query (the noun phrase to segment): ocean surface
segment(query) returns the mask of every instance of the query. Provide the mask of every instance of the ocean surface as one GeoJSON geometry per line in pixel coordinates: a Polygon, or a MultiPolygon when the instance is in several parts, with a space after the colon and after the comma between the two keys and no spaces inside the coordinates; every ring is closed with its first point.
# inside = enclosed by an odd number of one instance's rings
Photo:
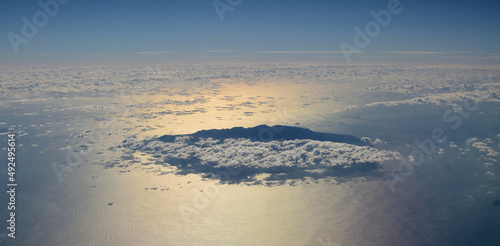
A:
{"type": "MultiPolygon", "coordinates": [[[[3,118],[3,127],[18,134],[17,206],[17,236],[15,240],[0,238],[4,245],[498,245],[500,241],[500,208],[491,204],[500,194],[498,154],[500,138],[500,123],[499,105],[495,103],[480,103],[477,109],[464,119],[457,130],[450,128],[456,123],[443,121],[443,115],[449,107],[428,104],[362,108],[328,113],[328,109],[305,111],[291,107],[286,122],[271,119],[273,115],[262,117],[222,115],[223,120],[208,122],[208,115],[215,112],[205,109],[208,113],[195,113],[182,118],[182,114],[168,116],[170,120],[142,117],[156,107],[130,108],[125,107],[109,108],[113,103],[111,98],[81,97],[42,101],[11,102],[0,110],[0,114],[12,116],[3,118]],[[220,126],[254,126],[262,123],[276,123],[296,125],[316,131],[343,134],[383,140],[374,147],[383,150],[398,151],[405,157],[418,148],[414,140],[430,138],[434,128],[441,128],[447,135],[447,140],[436,145],[436,150],[391,190],[387,177],[398,172],[399,162],[386,163],[374,172],[319,179],[300,178],[279,184],[222,183],[196,174],[178,175],[168,166],[158,164],[153,156],[138,152],[130,153],[116,148],[124,138],[134,135],[143,139],[169,134],[184,134],[220,126]],[[60,176],[62,165],[74,164],[60,176]]],[[[0,135],[2,148],[6,145],[7,135],[0,135]]],[[[2,221],[6,220],[7,210],[2,206],[2,221]]],[[[7,196],[1,196],[0,204],[7,204],[7,196]]],[[[7,152],[3,148],[0,158],[5,158],[7,152]]],[[[6,178],[5,170],[0,172],[6,178]]]]}

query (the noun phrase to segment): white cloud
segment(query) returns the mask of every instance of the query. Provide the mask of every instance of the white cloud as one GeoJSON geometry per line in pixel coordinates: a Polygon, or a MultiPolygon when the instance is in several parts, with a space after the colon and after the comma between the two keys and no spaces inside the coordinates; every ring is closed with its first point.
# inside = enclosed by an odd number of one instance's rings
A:
{"type": "Polygon", "coordinates": [[[153,52],[149,51],[144,51],[142,52],[131,52],[135,54],[146,55],[154,55],[169,54],[173,52],[168,51],[157,51],[153,52]]]}
{"type": "Polygon", "coordinates": [[[491,147],[486,144],[485,142],[481,142],[479,141],[475,138],[469,138],[466,143],[474,147],[480,151],[483,152],[485,152],[487,156],[500,156],[500,153],[496,151],[491,147]]]}
{"type": "Polygon", "coordinates": [[[441,51],[437,52],[421,51],[381,51],[379,52],[386,53],[396,54],[411,55],[440,55],[451,54],[453,53],[441,51]]]}
{"type": "Polygon", "coordinates": [[[100,54],[102,53],[74,53],[72,54],[78,56],[83,55],[98,56],[102,55],[100,54]]]}
{"type": "Polygon", "coordinates": [[[301,168],[320,168],[335,167],[350,168],[353,164],[374,163],[379,163],[396,158],[397,152],[383,151],[367,146],[360,146],[343,143],[302,139],[298,140],[274,141],[266,142],[252,141],[248,139],[225,139],[221,140],[208,138],[201,138],[195,142],[190,136],[179,137],[173,142],[151,141],[145,144],[128,140],[126,147],[143,151],[161,158],[167,161],[181,161],[188,162],[199,159],[198,165],[211,166],[218,168],[225,167],[236,167],[240,166],[254,168],[296,167],[301,168]]]}
{"type": "Polygon", "coordinates": [[[277,54],[335,54],[354,53],[360,53],[352,51],[354,52],[345,51],[347,52],[341,51],[259,51],[255,53],[277,54]]]}
{"type": "Polygon", "coordinates": [[[205,50],[202,52],[215,53],[224,53],[231,52],[235,52],[235,50],[205,50]]]}
{"type": "MultiPolygon", "coordinates": [[[[211,65],[209,70],[206,65],[185,65],[156,65],[153,70],[148,66],[80,66],[64,65],[50,68],[50,72],[43,71],[40,67],[17,67],[13,69],[7,66],[0,66],[0,78],[3,82],[0,87],[0,95],[10,95],[0,100],[0,106],[5,104],[7,100],[14,99],[51,96],[56,93],[79,94],[88,92],[97,93],[141,91],[159,89],[190,88],[215,88],[219,85],[213,81],[223,75],[230,79],[227,83],[239,83],[269,81],[288,81],[292,83],[317,83],[322,86],[334,84],[349,80],[352,87],[337,91],[332,95],[342,100],[342,94],[354,93],[349,97],[361,99],[338,106],[340,111],[365,106],[433,103],[443,105],[452,102],[463,102],[466,97],[480,101],[500,102],[498,78],[500,78],[500,72],[498,68],[485,67],[481,68],[468,66],[420,66],[390,65],[340,66],[300,64],[284,64],[264,65],[260,64],[228,65],[211,65]],[[478,79],[486,75],[491,75],[491,82],[482,83],[478,79]],[[375,99],[372,95],[386,95],[375,99]]],[[[302,53],[306,54],[323,53],[341,53],[341,51],[260,51],[271,53],[302,53]]],[[[136,53],[126,53],[130,55],[158,56],[168,55],[170,51],[144,51],[136,53]]],[[[211,53],[213,54],[227,55],[235,53],[211,53]]],[[[92,54],[76,53],[83,56],[92,54]]],[[[211,50],[220,52],[223,50],[211,50]]]]}

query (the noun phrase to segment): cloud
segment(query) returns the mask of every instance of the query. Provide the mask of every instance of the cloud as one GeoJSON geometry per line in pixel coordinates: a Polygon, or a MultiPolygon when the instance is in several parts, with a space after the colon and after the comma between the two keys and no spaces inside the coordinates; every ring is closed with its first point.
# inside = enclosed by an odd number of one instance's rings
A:
{"type": "Polygon", "coordinates": [[[475,58],[487,58],[487,56],[498,56],[498,54],[489,53],[480,51],[378,51],[381,53],[397,54],[406,55],[449,55],[450,58],[468,58],[466,59],[475,58]],[[457,55],[468,55],[470,56],[467,56],[461,57],[457,55]],[[480,57],[475,57],[469,55],[480,55],[478,56],[480,57]]]}
{"type": "MultiPolygon", "coordinates": [[[[466,142],[467,144],[472,146],[479,150],[481,152],[482,152],[486,153],[486,157],[487,156],[495,157],[500,156],[500,153],[496,151],[491,147],[484,141],[480,141],[476,138],[470,138],[466,140],[466,142]]],[[[493,143],[491,141],[485,140],[491,143],[493,143]]]]}
{"type": "MultiPolygon", "coordinates": [[[[343,90],[347,93],[354,93],[351,97],[367,99],[362,102],[343,105],[344,109],[358,107],[375,102],[379,105],[390,105],[406,103],[413,104],[420,104],[428,102],[439,104],[446,104],[470,98],[482,101],[499,102],[498,81],[500,70],[496,67],[484,67],[480,68],[473,66],[444,66],[440,65],[426,66],[387,65],[339,66],[311,65],[304,64],[270,65],[246,64],[242,66],[227,65],[211,66],[209,70],[205,65],[156,65],[153,70],[148,66],[129,67],[113,66],[74,66],[69,64],[51,68],[49,72],[40,72],[40,67],[19,67],[14,70],[6,66],[0,66],[0,78],[3,82],[0,88],[0,96],[3,95],[0,105],[6,105],[7,100],[14,99],[30,98],[34,95],[51,98],[60,93],[79,95],[84,92],[101,93],[109,93],[152,90],[154,88],[168,89],[201,88],[213,89],[221,86],[217,78],[231,78],[227,83],[236,83],[244,81],[299,81],[306,83],[335,83],[348,79],[353,82],[352,90],[343,90]],[[491,82],[483,83],[477,80],[491,74],[491,82]],[[37,75],[26,80],[27,74],[37,75]],[[383,96],[373,100],[375,94],[383,96]],[[384,83],[377,84],[370,81],[379,81],[384,83]]],[[[204,57],[192,57],[191,60],[204,60],[223,59],[234,53],[204,53],[204,57]]],[[[338,91],[333,94],[338,100],[342,100],[338,91]]],[[[89,58],[91,54],[74,53],[89,58]]],[[[150,55],[150,57],[165,57],[169,55],[150,55]]],[[[132,56],[148,56],[129,53],[123,53],[132,56]]]]}
{"type": "Polygon", "coordinates": [[[465,53],[480,54],[486,54],[486,52],[478,51],[451,51],[454,53],[465,53]]]}
{"type": "MultiPolygon", "coordinates": [[[[377,168],[380,163],[397,158],[398,152],[379,150],[369,146],[360,146],[351,144],[307,139],[279,140],[264,142],[256,141],[246,138],[223,138],[219,139],[195,137],[188,135],[174,137],[175,141],[168,142],[157,139],[138,141],[131,137],[124,141],[121,147],[131,151],[140,151],[158,158],[163,165],[174,166],[179,170],[178,174],[200,173],[209,177],[225,169],[239,169],[242,173],[237,177],[232,177],[233,181],[241,178],[250,180],[258,174],[268,174],[276,178],[276,174],[282,179],[289,177],[300,178],[311,170],[324,170],[326,177],[359,171],[369,171],[377,168]]],[[[320,171],[317,175],[322,175],[320,171]]]]}
{"type": "Polygon", "coordinates": [[[154,55],[169,54],[173,52],[168,51],[157,51],[153,52],[149,51],[144,51],[142,52],[130,52],[134,54],[147,55],[154,55]]]}
{"type": "Polygon", "coordinates": [[[308,51],[259,51],[255,53],[275,54],[335,54],[354,53],[359,53],[361,52],[349,51],[308,51]]]}
{"type": "Polygon", "coordinates": [[[203,50],[203,52],[212,53],[224,53],[231,52],[235,52],[235,50],[203,50]]]}
{"type": "Polygon", "coordinates": [[[73,55],[78,55],[76,56],[84,55],[95,56],[99,56],[102,54],[100,53],[73,53],[73,55]]]}
{"type": "Polygon", "coordinates": [[[453,53],[441,51],[437,52],[419,51],[381,51],[379,52],[386,53],[396,54],[411,55],[444,55],[451,54],[453,53]]]}

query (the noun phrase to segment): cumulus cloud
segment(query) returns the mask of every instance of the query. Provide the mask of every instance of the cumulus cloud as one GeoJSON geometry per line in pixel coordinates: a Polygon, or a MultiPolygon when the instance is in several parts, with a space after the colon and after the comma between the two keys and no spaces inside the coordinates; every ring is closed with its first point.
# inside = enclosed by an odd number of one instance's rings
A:
{"type": "MultiPolygon", "coordinates": [[[[248,64],[232,65],[212,64],[208,65],[169,64],[165,65],[157,65],[153,68],[149,66],[99,66],[95,65],[83,66],[75,66],[69,65],[53,67],[0,66],[0,106],[7,100],[39,96],[80,95],[84,93],[102,93],[109,96],[109,92],[154,90],[160,88],[167,90],[190,88],[216,88],[219,78],[230,78],[229,83],[256,83],[260,81],[290,81],[290,83],[302,83],[313,82],[330,84],[349,80],[355,91],[355,96],[365,100],[355,105],[342,105],[346,109],[375,102],[381,104],[407,103],[416,104],[428,102],[433,103],[446,103],[452,101],[463,101],[464,97],[485,101],[498,101],[498,78],[500,78],[500,69],[493,67],[484,67],[480,68],[460,66],[424,66],[364,65],[359,66],[288,64],[248,64]],[[487,83],[480,82],[477,78],[484,78],[485,74],[491,76],[487,83]],[[370,96],[377,95],[376,99],[370,96]],[[384,94],[388,97],[379,97],[384,94]]],[[[307,54],[341,53],[341,51],[304,51],[258,51],[262,53],[307,54]]],[[[143,55],[169,55],[170,51],[149,51],[145,50],[128,54],[143,55]]],[[[231,50],[205,50],[206,53],[235,53],[231,50]]],[[[74,53],[81,56],[100,55],[92,54],[74,53]]]]}
{"type": "Polygon", "coordinates": [[[185,134],[185,136],[176,136],[175,141],[169,142],[158,140],[150,140],[136,141],[133,137],[125,140],[122,147],[147,153],[163,161],[165,165],[176,166],[183,174],[192,173],[214,174],[226,168],[242,169],[244,176],[264,173],[273,174],[281,173],[282,174],[306,170],[321,169],[350,172],[355,171],[368,171],[376,168],[385,161],[397,158],[399,153],[379,150],[369,146],[360,146],[352,144],[304,139],[300,139],[262,142],[244,138],[224,138],[220,139],[208,138],[196,138],[185,134]]]}
{"type": "Polygon", "coordinates": [[[492,143],[491,140],[485,139],[485,141],[480,141],[476,138],[470,138],[466,140],[466,143],[471,146],[474,147],[480,151],[486,153],[486,157],[487,156],[495,157],[500,156],[500,153],[496,151],[485,142],[489,142],[492,143]]]}
{"type": "Polygon", "coordinates": [[[371,138],[367,137],[362,137],[361,140],[363,142],[370,143],[368,144],[377,145],[385,143],[381,140],[377,138],[378,139],[372,140],[371,138]]]}

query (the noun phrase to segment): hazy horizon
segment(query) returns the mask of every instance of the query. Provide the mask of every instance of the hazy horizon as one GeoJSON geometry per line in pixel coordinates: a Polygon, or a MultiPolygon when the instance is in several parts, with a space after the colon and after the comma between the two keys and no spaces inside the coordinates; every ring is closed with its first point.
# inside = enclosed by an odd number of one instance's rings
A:
{"type": "Polygon", "coordinates": [[[345,51],[353,52],[351,62],[425,63],[429,62],[471,64],[500,64],[500,35],[495,30],[500,22],[498,18],[499,5],[495,0],[478,3],[466,1],[360,1],[356,2],[316,1],[233,1],[150,1],[146,3],[131,1],[52,1],[48,0],[35,3],[27,1],[10,1],[0,3],[2,25],[0,31],[4,37],[0,42],[0,53],[4,54],[0,59],[1,64],[40,63],[120,62],[125,59],[137,62],[168,62],[179,60],[190,62],[202,62],[207,59],[243,62],[250,61],[293,61],[346,62],[345,51]]]}

